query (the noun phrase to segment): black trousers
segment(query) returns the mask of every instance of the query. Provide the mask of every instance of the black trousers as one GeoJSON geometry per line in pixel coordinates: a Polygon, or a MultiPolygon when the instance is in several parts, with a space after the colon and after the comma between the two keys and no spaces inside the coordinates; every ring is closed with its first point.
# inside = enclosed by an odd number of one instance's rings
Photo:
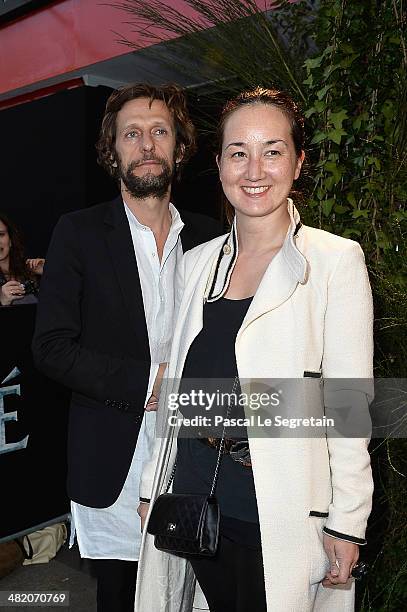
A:
{"type": "Polygon", "coordinates": [[[92,560],[92,565],[93,571],[97,579],[97,612],[134,612],[134,603],[137,573],[138,563],[135,561],[127,561],[103,559],[92,560]]]}
{"type": "Polygon", "coordinates": [[[216,557],[210,558],[198,558],[190,560],[195,574],[208,603],[211,612],[267,612],[266,602],[263,566],[261,548],[253,549],[234,542],[221,536],[216,557]]]}

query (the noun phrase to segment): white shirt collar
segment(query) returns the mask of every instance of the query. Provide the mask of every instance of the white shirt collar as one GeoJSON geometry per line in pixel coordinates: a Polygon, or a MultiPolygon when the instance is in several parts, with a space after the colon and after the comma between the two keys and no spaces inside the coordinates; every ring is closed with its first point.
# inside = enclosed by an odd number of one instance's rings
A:
{"type": "MultiPolygon", "coordinates": [[[[171,216],[172,220],[169,235],[173,235],[175,233],[179,234],[184,226],[183,222],[178,211],[170,201],[169,205],[169,209],[171,216]]],[[[132,223],[133,227],[139,231],[152,231],[149,227],[144,225],[140,223],[136,216],[129,207],[123,199],[123,203],[128,220],[132,223]]]]}

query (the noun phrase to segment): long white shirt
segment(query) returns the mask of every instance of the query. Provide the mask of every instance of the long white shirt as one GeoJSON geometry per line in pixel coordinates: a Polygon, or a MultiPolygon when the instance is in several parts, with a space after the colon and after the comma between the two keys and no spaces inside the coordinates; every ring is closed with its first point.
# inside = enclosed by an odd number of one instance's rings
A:
{"type": "MultiPolygon", "coordinates": [[[[107,508],[90,508],[71,501],[72,524],[70,546],[73,545],[76,532],[81,557],[100,559],[138,560],[141,540],[141,528],[140,519],[136,511],[139,504],[139,489],[140,477],[144,464],[150,456],[154,441],[155,412],[145,412],[129,471],[121,493],[115,503],[107,508]]],[[[141,224],[124,202],[125,211],[129,222],[140,280],[151,355],[151,363],[146,402],[151,394],[159,364],[168,361],[169,352],[177,307],[178,297],[176,289],[176,271],[183,254],[179,235],[183,224],[178,212],[170,202],[169,208],[172,218],[172,223],[160,263],[154,235],[150,228],[141,224]]]]}

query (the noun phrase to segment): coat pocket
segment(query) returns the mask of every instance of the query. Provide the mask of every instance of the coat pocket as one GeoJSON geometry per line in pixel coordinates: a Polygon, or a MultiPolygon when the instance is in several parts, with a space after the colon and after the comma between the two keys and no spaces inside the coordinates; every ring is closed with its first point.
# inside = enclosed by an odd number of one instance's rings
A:
{"type": "Polygon", "coordinates": [[[317,584],[323,580],[330,566],[328,558],[323,547],[323,531],[322,531],[326,521],[325,513],[312,514],[311,515],[312,510],[308,519],[309,536],[310,556],[311,561],[310,568],[310,584],[317,584]],[[324,514],[323,518],[319,515],[324,514]]]}

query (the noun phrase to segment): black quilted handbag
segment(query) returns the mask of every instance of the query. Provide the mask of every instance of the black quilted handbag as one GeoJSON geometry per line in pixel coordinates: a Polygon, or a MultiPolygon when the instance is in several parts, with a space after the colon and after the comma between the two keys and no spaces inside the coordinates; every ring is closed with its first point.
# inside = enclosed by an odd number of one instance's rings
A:
{"type": "Polygon", "coordinates": [[[154,542],[157,549],[179,555],[189,555],[212,556],[216,553],[218,541],[220,514],[218,504],[214,496],[180,494],[164,493],[157,498],[152,511],[148,525],[147,532],[155,536],[154,542]]]}
{"type": "MultiPolygon", "coordinates": [[[[175,475],[176,463],[173,469],[165,492],[158,497],[154,503],[147,527],[147,532],[155,537],[154,542],[156,548],[163,551],[182,556],[200,556],[207,557],[214,556],[217,550],[219,534],[220,510],[215,497],[215,493],[224,445],[225,427],[223,429],[210,495],[179,494],[167,493],[175,475]]],[[[238,382],[238,377],[235,378],[232,393],[234,393],[238,382]]],[[[227,415],[229,414],[230,407],[229,405],[227,415]]]]}

